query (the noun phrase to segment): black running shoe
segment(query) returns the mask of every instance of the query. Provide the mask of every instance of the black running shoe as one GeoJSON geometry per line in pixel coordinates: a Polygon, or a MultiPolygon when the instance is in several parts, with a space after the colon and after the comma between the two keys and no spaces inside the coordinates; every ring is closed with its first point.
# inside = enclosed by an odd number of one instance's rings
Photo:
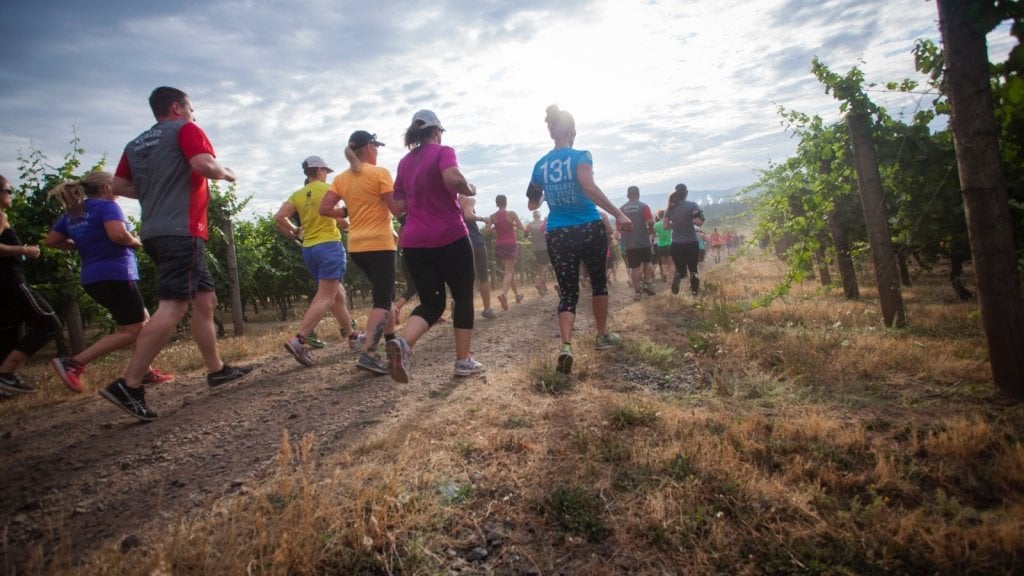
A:
{"type": "Polygon", "coordinates": [[[34,393],[37,391],[35,387],[27,383],[14,373],[8,374],[0,374],[0,390],[11,393],[19,394],[24,393],[34,393]]]}
{"type": "Polygon", "coordinates": [[[133,388],[128,387],[123,378],[119,378],[99,391],[100,395],[132,416],[142,421],[153,421],[158,415],[148,407],[145,401],[145,391],[143,387],[133,388]]]}
{"type": "Polygon", "coordinates": [[[223,367],[220,371],[212,373],[208,373],[207,378],[207,382],[210,387],[216,387],[234,381],[239,380],[250,374],[254,367],[249,365],[245,366],[232,366],[225,363],[223,367]]]}

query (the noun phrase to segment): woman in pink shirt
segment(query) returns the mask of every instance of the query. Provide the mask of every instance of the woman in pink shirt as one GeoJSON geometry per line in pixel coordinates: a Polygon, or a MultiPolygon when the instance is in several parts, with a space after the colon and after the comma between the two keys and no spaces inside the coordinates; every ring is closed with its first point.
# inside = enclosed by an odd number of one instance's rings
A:
{"type": "Polygon", "coordinates": [[[484,231],[493,228],[496,236],[495,245],[495,256],[503,265],[504,275],[503,273],[502,292],[497,296],[503,310],[508,310],[508,302],[507,295],[510,287],[514,293],[517,305],[524,298],[518,291],[514,281],[515,264],[518,253],[518,244],[516,231],[525,231],[524,227],[517,215],[513,212],[507,210],[507,197],[503,195],[498,195],[495,200],[499,210],[490,216],[484,231]]]}
{"type": "Polygon", "coordinates": [[[406,219],[400,242],[408,269],[419,294],[420,302],[406,322],[402,335],[386,343],[391,378],[399,382],[408,382],[409,362],[416,342],[440,318],[446,307],[446,285],[454,302],[452,320],[454,330],[456,354],[454,372],[455,376],[467,376],[484,371],[483,365],[472,358],[470,351],[474,316],[473,287],[475,276],[473,251],[457,194],[472,196],[476,193],[459,169],[454,150],[441,144],[443,129],[436,115],[431,110],[421,110],[415,114],[405,136],[405,145],[410,151],[399,163],[394,184],[394,199],[399,213],[406,212],[406,219]]]}

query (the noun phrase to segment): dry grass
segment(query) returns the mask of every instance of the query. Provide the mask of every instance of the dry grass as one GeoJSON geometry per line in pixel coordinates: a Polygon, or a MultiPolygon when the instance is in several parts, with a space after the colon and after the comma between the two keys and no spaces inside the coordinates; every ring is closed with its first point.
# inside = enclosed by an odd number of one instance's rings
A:
{"type": "Polygon", "coordinates": [[[696,305],[666,295],[632,305],[613,319],[629,343],[613,354],[580,354],[579,373],[556,392],[539,385],[552,371],[544,358],[456,389],[438,403],[344,452],[316,462],[311,439],[283,439],[277,475],[251,492],[222,500],[209,513],[183,521],[148,551],[105,553],[81,572],[142,574],[436,574],[440,573],[615,574],[721,573],[738,574],[990,574],[1019,572],[1024,550],[1024,408],[1001,399],[991,383],[975,304],[962,304],[944,296],[941,274],[924,275],[905,294],[912,328],[898,332],[881,328],[876,301],[849,302],[808,282],[767,309],[749,306],[782,276],[772,260],[745,257],[704,275],[711,294],[696,305]],[[651,390],[638,371],[622,372],[623,363],[700,385],[651,390]]]}

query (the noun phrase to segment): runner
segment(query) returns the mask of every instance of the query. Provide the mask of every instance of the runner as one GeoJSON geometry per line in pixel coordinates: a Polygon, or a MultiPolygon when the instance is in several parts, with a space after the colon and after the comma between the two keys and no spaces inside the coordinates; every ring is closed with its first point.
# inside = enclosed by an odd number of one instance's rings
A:
{"type": "Polygon", "coordinates": [[[351,135],[345,152],[351,167],[336,176],[319,206],[319,214],[326,217],[349,218],[348,251],[353,261],[365,274],[370,281],[373,304],[367,318],[365,344],[356,366],[376,374],[388,374],[388,367],[376,352],[382,336],[387,341],[395,339],[395,318],[393,303],[395,289],[397,249],[392,214],[400,211],[393,198],[392,177],[387,169],[376,166],[379,147],[384,146],[371,132],[360,130],[351,135]],[[345,207],[337,208],[339,200],[345,203],[345,207]]]}
{"type": "Polygon", "coordinates": [[[467,227],[473,250],[476,279],[483,306],[481,317],[488,319],[498,318],[491,308],[491,292],[489,262],[488,253],[485,240],[478,226],[478,222],[488,222],[487,218],[478,216],[475,211],[476,198],[459,194],[459,199],[464,221],[467,227]]]}
{"type": "Polygon", "coordinates": [[[621,243],[625,255],[630,280],[635,292],[634,300],[639,301],[644,293],[651,295],[657,294],[651,284],[653,273],[651,265],[652,259],[652,246],[651,237],[653,233],[653,217],[650,207],[639,199],[640,194],[638,186],[629,186],[627,190],[627,202],[620,207],[621,211],[629,217],[632,223],[631,231],[622,234],[621,243]]]}
{"type": "Polygon", "coordinates": [[[547,108],[546,123],[555,147],[535,164],[527,192],[529,210],[535,210],[546,200],[549,207],[547,239],[548,251],[560,290],[558,309],[558,323],[562,342],[556,365],[557,371],[567,374],[571,372],[573,361],[572,336],[579,296],[579,274],[581,262],[587,268],[592,289],[592,306],[596,329],[595,348],[601,350],[616,346],[622,341],[619,336],[607,330],[608,299],[606,265],[608,243],[606,226],[597,210],[597,206],[614,215],[619,229],[625,231],[632,230],[632,223],[622,211],[611,203],[594,181],[592,159],[589,151],[572,149],[576,134],[574,117],[552,104],[547,108]]]}
{"type": "Polygon", "coordinates": [[[671,249],[676,271],[671,287],[672,294],[678,294],[681,280],[689,273],[691,293],[692,297],[697,297],[699,290],[698,261],[699,257],[698,239],[695,228],[702,225],[704,221],[703,213],[697,204],[687,200],[688,188],[682,183],[676,185],[675,190],[669,197],[668,204],[665,215],[665,226],[673,230],[673,238],[671,249]]]}
{"type": "MultiPolygon", "coordinates": [[[[60,183],[49,192],[49,197],[57,199],[65,211],[48,233],[43,243],[50,248],[77,251],[81,258],[81,282],[86,293],[109,312],[117,326],[117,330],[104,336],[74,356],[53,358],[52,365],[59,378],[71,391],[83,392],[82,376],[88,363],[112,352],[134,344],[149,318],[138,284],[139,276],[135,250],[143,247],[139,238],[128,231],[126,219],[112,191],[113,174],[97,170],[77,181],[60,183]]],[[[142,378],[143,385],[170,381],[174,378],[150,367],[142,378]]]]}
{"type": "Polygon", "coordinates": [[[208,178],[235,182],[235,173],[219,162],[207,137],[194,121],[192,103],[186,92],[170,87],[158,87],[150,94],[149,105],[157,122],[126,145],[115,173],[113,184],[114,195],[139,199],[142,224],[140,236],[145,250],[158,268],[158,307],[137,338],[131,359],[122,376],[99,392],[102,396],[137,419],[149,422],[158,416],[147,406],[142,381],[153,360],[175,332],[182,317],[192,308],[191,331],[207,369],[207,385],[216,387],[245,377],[252,372],[253,366],[230,366],[220,358],[214,317],[217,301],[214,282],[205,262],[205,247],[208,236],[207,207],[210,199],[208,178]]]}
{"type": "Polygon", "coordinates": [[[660,275],[660,279],[664,282],[670,277],[674,276],[674,266],[671,257],[671,246],[672,230],[665,227],[664,219],[665,209],[658,209],[654,230],[657,242],[657,251],[660,275]]]}
{"type": "Polygon", "coordinates": [[[534,210],[532,213],[533,220],[525,225],[526,230],[529,235],[536,265],[537,282],[536,287],[540,296],[546,295],[548,291],[546,283],[548,267],[551,263],[547,253],[546,236],[546,230],[547,218],[542,218],[539,210],[534,210]]]}
{"type": "Polygon", "coordinates": [[[0,345],[3,360],[0,364],[0,391],[8,394],[35,393],[36,388],[19,377],[16,372],[25,362],[48,342],[54,338],[60,329],[60,323],[49,304],[27,284],[22,263],[27,259],[38,259],[40,255],[39,245],[24,245],[10,225],[7,214],[13,203],[13,187],[5,177],[0,176],[0,303],[0,331],[2,338],[0,345]],[[23,325],[26,329],[24,335],[18,336],[23,325]]]}
{"type": "Polygon", "coordinates": [[[507,295],[510,288],[515,295],[515,300],[517,304],[522,302],[523,296],[518,291],[514,281],[515,269],[515,264],[518,253],[517,231],[525,231],[524,227],[515,212],[507,211],[507,199],[505,195],[499,194],[496,198],[497,211],[488,217],[484,232],[492,228],[495,232],[495,245],[496,259],[502,263],[503,268],[502,291],[497,297],[503,310],[508,310],[508,300],[507,295]]]}
{"type": "Polygon", "coordinates": [[[396,173],[394,198],[399,204],[399,212],[407,209],[407,220],[402,234],[401,243],[409,269],[420,296],[420,305],[414,310],[404,326],[403,335],[386,343],[390,375],[396,382],[407,382],[415,343],[438,321],[446,307],[446,285],[454,301],[452,320],[455,340],[454,376],[468,376],[484,371],[484,366],[471,357],[471,345],[474,317],[473,304],[474,258],[472,246],[457,195],[473,196],[476,192],[459,170],[454,149],[441,144],[444,130],[435,113],[429,110],[421,110],[414,115],[405,135],[405,145],[410,151],[400,162],[396,173]]]}
{"type": "Polygon", "coordinates": [[[354,330],[351,317],[347,309],[344,289],[342,285],[347,265],[345,248],[341,241],[339,221],[345,219],[319,215],[320,204],[328,192],[327,175],[333,171],[321,157],[310,156],[302,162],[302,169],[306,177],[306,185],[292,194],[283,203],[274,217],[275,224],[280,234],[302,242],[302,257],[307,269],[317,284],[317,290],[301,322],[296,335],[284,343],[284,348],[303,366],[310,367],[314,365],[306,339],[314,330],[326,313],[330,311],[337,321],[341,335],[348,341],[350,349],[358,349],[362,344],[361,335],[354,330]],[[296,227],[292,218],[297,213],[303,227],[296,227]]]}

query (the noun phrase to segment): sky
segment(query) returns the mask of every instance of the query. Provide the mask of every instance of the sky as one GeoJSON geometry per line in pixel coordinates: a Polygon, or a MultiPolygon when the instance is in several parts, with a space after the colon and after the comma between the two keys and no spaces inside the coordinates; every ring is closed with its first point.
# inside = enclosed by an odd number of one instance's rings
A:
{"type": "MultiPolygon", "coordinates": [[[[869,84],[918,78],[911,53],[916,39],[939,41],[937,4],[923,0],[559,0],[462,0],[353,2],[346,0],[181,0],[169,3],[109,0],[103,2],[0,0],[0,30],[7,46],[0,53],[0,173],[18,184],[18,158],[36,149],[59,166],[76,134],[84,150],[83,167],[104,159],[113,171],[125,144],[154,123],[147,99],[153,88],[166,84],[186,91],[220,161],[236,172],[239,197],[253,197],[242,217],[275,212],[285,197],[303,184],[301,161],[318,154],[337,170],[344,166],[343,148],[353,130],[369,130],[385,143],[377,163],[394,173],[405,151],[401,140],[416,110],[435,110],[446,130],[443,143],[455,148],[461,170],[478,189],[478,213],[492,212],[496,194],[506,194],[511,208],[526,216],[525,191],[533,165],[552,146],[544,121],[545,107],[554,103],[576,116],[576,148],[591,150],[597,183],[611,199],[624,199],[626,186],[637,185],[643,195],[666,194],[679,182],[688,184],[692,199],[706,202],[710,193],[750,185],[764,168],[793,154],[796,142],[781,124],[780,107],[839,120],[838,104],[809,72],[814,56],[840,75],[860,66],[869,84]]],[[[893,115],[911,115],[933,96],[875,92],[870,94],[893,115]]],[[[1014,44],[1005,26],[989,35],[990,58],[1003,60],[1014,44]]],[[[121,199],[127,213],[137,213],[133,200],[121,199]]]]}

